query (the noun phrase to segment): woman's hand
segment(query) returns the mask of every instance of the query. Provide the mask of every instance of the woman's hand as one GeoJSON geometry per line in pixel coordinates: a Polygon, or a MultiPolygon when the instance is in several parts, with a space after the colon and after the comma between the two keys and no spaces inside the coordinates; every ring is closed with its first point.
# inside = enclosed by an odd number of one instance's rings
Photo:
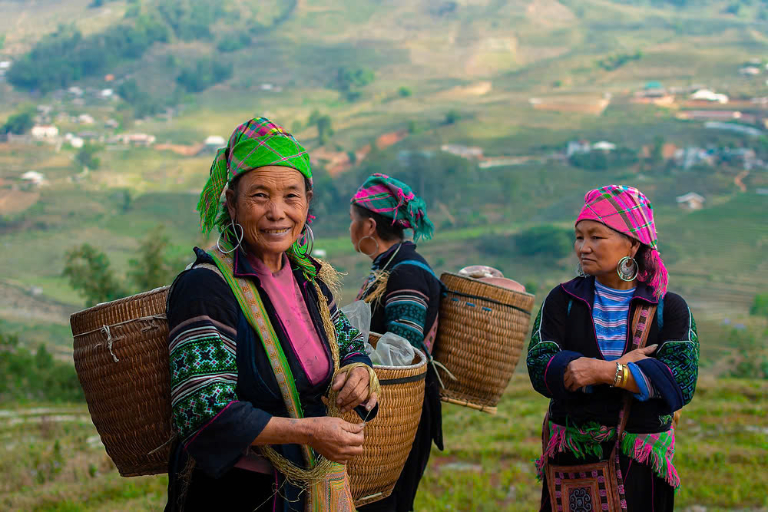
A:
{"type": "Polygon", "coordinates": [[[654,344],[640,349],[636,349],[625,354],[616,362],[625,365],[630,362],[634,363],[647,358],[658,348],[658,344],[654,344]]]}
{"type": "Polygon", "coordinates": [[[368,369],[361,367],[356,367],[352,371],[342,373],[337,375],[332,385],[332,389],[339,392],[336,399],[336,404],[342,413],[344,413],[353,409],[364,402],[366,410],[371,411],[377,402],[377,398],[376,393],[372,393],[369,399],[370,380],[368,369]]]}
{"type": "Polygon", "coordinates": [[[570,391],[577,391],[586,386],[596,384],[612,383],[615,375],[615,363],[607,361],[584,357],[569,362],[564,375],[564,385],[570,391]]]}
{"type": "Polygon", "coordinates": [[[362,445],[364,440],[364,423],[354,424],[337,417],[318,417],[311,418],[309,440],[308,444],[325,458],[338,463],[345,463],[355,456],[363,453],[362,445]]]}

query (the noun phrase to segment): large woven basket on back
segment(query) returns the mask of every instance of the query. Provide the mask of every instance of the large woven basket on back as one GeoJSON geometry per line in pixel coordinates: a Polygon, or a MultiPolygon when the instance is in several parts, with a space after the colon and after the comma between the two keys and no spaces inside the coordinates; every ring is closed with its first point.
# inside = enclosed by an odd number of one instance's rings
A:
{"type": "Polygon", "coordinates": [[[123,477],[163,473],[167,471],[172,433],[169,358],[167,339],[168,328],[165,316],[168,286],[94,307],[75,314],[70,319],[74,340],[74,362],[93,422],[109,455],[123,477]]]}
{"type": "Polygon", "coordinates": [[[442,400],[493,413],[514,372],[527,337],[534,298],[531,294],[511,290],[459,275],[444,272],[440,278],[447,288],[447,294],[441,299],[438,335],[433,351],[433,357],[450,371],[455,380],[442,369],[437,369],[444,387],[441,391],[442,400]]]}
{"type": "MultiPolygon", "coordinates": [[[[426,356],[419,350],[411,366],[373,366],[381,386],[379,397],[379,410],[376,418],[366,424],[363,454],[352,459],[347,465],[352,495],[357,507],[388,497],[391,493],[402,471],[413,444],[421,417],[424,397],[427,367],[426,356]]],[[[360,418],[355,412],[344,414],[344,420],[359,424],[360,418]]],[[[368,338],[374,347],[380,336],[372,332],[368,338]]]]}
{"type": "MultiPolygon", "coordinates": [[[[167,321],[165,315],[168,288],[166,287],[94,307],[72,315],[71,324],[74,337],[74,360],[80,382],[83,387],[91,416],[108,454],[123,477],[166,473],[172,435],[167,321]]],[[[380,366],[374,367],[381,384],[378,416],[366,425],[364,453],[348,464],[353,495],[358,506],[384,498],[391,493],[409,454],[421,416],[427,367],[425,355],[418,351],[418,357],[411,366],[400,367],[380,366]]],[[[346,418],[354,423],[361,420],[355,413],[346,418]]],[[[379,336],[372,333],[371,342],[375,344],[379,336]]]]}

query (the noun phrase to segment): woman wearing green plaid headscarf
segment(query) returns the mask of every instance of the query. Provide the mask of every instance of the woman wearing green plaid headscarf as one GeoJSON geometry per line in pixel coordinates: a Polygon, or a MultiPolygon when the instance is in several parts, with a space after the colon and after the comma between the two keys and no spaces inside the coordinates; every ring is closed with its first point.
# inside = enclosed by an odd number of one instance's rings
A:
{"type": "MultiPolygon", "coordinates": [[[[350,212],[350,237],[355,250],[368,256],[372,261],[371,273],[362,286],[358,298],[371,304],[371,330],[379,333],[392,332],[405,338],[415,347],[429,356],[437,333],[439,304],[443,285],[424,258],[418,253],[416,244],[406,239],[404,230],[412,230],[414,240],[431,238],[435,228],[427,215],[427,203],[407,184],[393,177],[377,173],[368,177],[351,199],[350,212]]],[[[433,365],[429,365],[426,378],[424,402],[419,427],[407,460],[393,491],[389,497],[359,508],[359,512],[407,512],[413,510],[413,503],[420,480],[427,466],[432,443],[442,450],[441,406],[437,375],[433,365]]]]}
{"type": "Polygon", "coordinates": [[[376,395],[377,383],[364,348],[364,339],[336,306],[331,289],[338,277],[330,266],[311,257],[312,234],[309,228],[312,179],[308,153],[294,137],[265,118],[249,120],[234,131],[226,147],[218,150],[198,205],[204,233],[219,228],[218,242],[206,251],[196,248],[197,261],[177,278],[169,293],[168,310],[172,411],[176,440],[169,463],[169,510],[253,510],[265,504],[277,510],[354,511],[344,463],[362,452],[363,422],[352,423],[330,416],[321,398],[332,390],[338,396],[330,406],[344,412],[354,409],[362,419],[372,419],[377,414],[376,395]]]}

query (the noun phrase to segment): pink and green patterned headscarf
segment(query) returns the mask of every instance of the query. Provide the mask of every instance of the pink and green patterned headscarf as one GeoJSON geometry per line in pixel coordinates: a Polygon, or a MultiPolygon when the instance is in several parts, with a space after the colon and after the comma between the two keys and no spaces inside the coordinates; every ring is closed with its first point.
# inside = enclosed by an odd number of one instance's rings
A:
{"type": "MultiPolygon", "coordinates": [[[[218,150],[211,166],[209,179],[202,190],[197,209],[200,214],[202,230],[207,234],[216,226],[222,234],[226,233],[231,221],[226,205],[221,200],[221,196],[226,186],[236,178],[250,171],[267,166],[281,166],[297,170],[312,184],[312,177],[309,154],[295,138],[283,128],[262,117],[252,119],[237,127],[229,139],[227,146],[218,150]]],[[[286,254],[300,267],[307,278],[312,279],[316,276],[317,270],[305,252],[295,242],[286,254]]]]}
{"type": "Polygon", "coordinates": [[[575,224],[585,220],[597,221],[612,229],[637,240],[648,247],[646,254],[646,267],[655,268],[656,272],[652,275],[645,274],[637,276],[641,281],[646,282],[654,288],[657,297],[662,297],[666,292],[668,280],[668,275],[658,250],[658,242],[653,213],[653,206],[646,196],[636,188],[627,186],[610,185],[589,191],[584,198],[585,203],[580,212],[575,224]]]}
{"type": "Polygon", "coordinates": [[[249,171],[266,166],[282,166],[295,169],[311,181],[312,177],[309,154],[299,142],[283,128],[263,117],[249,120],[236,128],[230,138],[226,147],[218,150],[211,166],[209,179],[202,191],[197,209],[200,214],[203,233],[209,233],[215,225],[222,231],[230,222],[228,213],[220,199],[226,185],[239,176],[249,171]]]}
{"type": "Polygon", "coordinates": [[[392,219],[392,224],[405,229],[413,229],[415,241],[422,237],[428,239],[432,237],[434,230],[434,225],[427,216],[426,209],[426,203],[414,193],[408,185],[396,179],[379,173],[370,176],[351,199],[351,203],[388,218],[392,219]]]}

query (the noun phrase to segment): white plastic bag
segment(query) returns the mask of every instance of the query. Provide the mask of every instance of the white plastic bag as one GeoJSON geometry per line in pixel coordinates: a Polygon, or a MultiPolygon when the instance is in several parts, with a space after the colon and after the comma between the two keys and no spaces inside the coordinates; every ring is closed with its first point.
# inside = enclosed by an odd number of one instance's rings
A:
{"type": "Polygon", "coordinates": [[[357,300],[341,308],[341,310],[347,317],[351,325],[363,334],[367,344],[370,331],[371,315],[370,304],[369,304],[361,300],[357,300]]]}
{"type": "Polygon", "coordinates": [[[415,350],[408,340],[391,332],[386,332],[379,340],[373,353],[369,355],[374,365],[391,366],[408,366],[412,364],[415,356],[415,350]]]}

